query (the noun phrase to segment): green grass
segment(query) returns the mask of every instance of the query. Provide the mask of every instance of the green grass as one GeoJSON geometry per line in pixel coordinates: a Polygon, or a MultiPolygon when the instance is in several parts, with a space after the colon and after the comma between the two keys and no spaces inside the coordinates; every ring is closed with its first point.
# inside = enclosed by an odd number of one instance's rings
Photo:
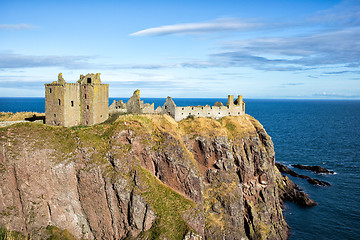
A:
{"type": "Polygon", "coordinates": [[[70,234],[68,230],[62,230],[54,226],[49,225],[46,229],[46,233],[50,236],[46,239],[49,240],[76,240],[76,238],[71,234],[70,234]]]}
{"type": "Polygon", "coordinates": [[[191,229],[181,215],[190,209],[191,209],[196,207],[196,203],[186,198],[182,195],[165,185],[144,168],[140,167],[138,168],[142,181],[146,182],[144,183],[145,189],[139,193],[144,196],[156,214],[157,218],[153,227],[144,234],[149,239],[157,239],[161,238],[174,239],[182,239],[185,234],[191,229]]]}
{"type": "Polygon", "coordinates": [[[2,226],[0,228],[0,240],[29,240],[31,239],[27,237],[18,232],[14,231],[11,231],[2,226]]]}

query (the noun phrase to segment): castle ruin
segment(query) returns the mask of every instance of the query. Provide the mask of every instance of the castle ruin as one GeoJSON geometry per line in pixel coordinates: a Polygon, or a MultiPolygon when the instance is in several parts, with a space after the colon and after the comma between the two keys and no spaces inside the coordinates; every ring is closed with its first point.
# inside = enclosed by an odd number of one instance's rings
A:
{"type": "Polygon", "coordinates": [[[110,113],[114,113],[118,112],[122,113],[145,114],[167,114],[173,117],[177,122],[190,116],[199,117],[207,117],[217,119],[227,116],[239,116],[245,114],[245,103],[241,95],[234,101],[233,95],[228,95],[228,101],[225,107],[221,102],[216,102],[214,106],[184,106],[186,107],[177,106],[171,97],[167,97],[167,98],[163,106],[161,108],[160,106],[154,110],[154,103],[150,104],[144,102],[140,100],[140,91],[137,89],[127,103],[125,103],[121,100],[113,102],[109,107],[110,113]]]}
{"type": "Polygon", "coordinates": [[[63,126],[67,127],[81,125],[94,125],[103,122],[108,119],[108,102],[109,96],[108,98],[109,84],[102,84],[100,78],[100,73],[94,74],[80,75],[79,80],[75,83],[66,83],[61,73],[58,76],[58,80],[49,84],[45,84],[45,106],[46,124],[53,125],[63,126]]]}
{"type": "Polygon", "coordinates": [[[192,106],[178,107],[172,99],[171,97],[167,97],[166,101],[162,108],[163,112],[168,114],[173,117],[177,121],[179,121],[186,118],[190,116],[199,117],[207,117],[217,119],[228,116],[239,116],[245,114],[245,103],[240,94],[234,102],[233,95],[228,95],[228,101],[225,107],[221,102],[217,102],[214,106],[204,105],[206,106],[192,106]]]}
{"type": "Polygon", "coordinates": [[[109,107],[109,84],[101,84],[100,73],[94,74],[80,75],[79,80],[75,83],[66,83],[60,72],[58,80],[49,84],[45,84],[45,106],[46,124],[68,127],[82,125],[92,125],[101,123],[108,119],[109,114],[119,113],[138,114],[167,114],[173,117],[177,122],[190,116],[199,117],[207,117],[217,119],[227,116],[237,116],[245,114],[245,102],[240,94],[235,101],[233,95],[228,95],[228,100],[225,106],[220,102],[216,102],[214,106],[204,105],[206,106],[177,106],[170,96],[168,96],[163,106],[154,109],[154,103],[151,104],[145,103],[140,99],[140,90],[135,90],[132,97],[125,104],[122,100],[114,101],[109,107]]]}

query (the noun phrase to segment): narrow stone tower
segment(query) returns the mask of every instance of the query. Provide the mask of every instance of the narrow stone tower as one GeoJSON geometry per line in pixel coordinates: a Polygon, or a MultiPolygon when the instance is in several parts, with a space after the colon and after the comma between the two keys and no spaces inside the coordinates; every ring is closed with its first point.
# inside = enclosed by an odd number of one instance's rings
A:
{"type": "Polygon", "coordinates": [[[80,79],[75,83],[66,83],[62,76],[61,72],[58,77],[58,81],[49,84],[45,84],[45,104],[46,124],[63,126],[67,127],[81,125],[92,125],[103,122],[108,118],[108,84],[102,84],[101,82],[99,73],[95,74],[80,75],[80,79]]]}

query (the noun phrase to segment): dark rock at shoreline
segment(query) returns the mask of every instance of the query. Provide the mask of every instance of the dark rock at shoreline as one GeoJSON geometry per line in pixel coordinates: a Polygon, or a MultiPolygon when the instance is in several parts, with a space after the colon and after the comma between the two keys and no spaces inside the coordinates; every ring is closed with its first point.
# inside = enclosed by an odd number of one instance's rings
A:
{"type": "Polygon", "coordinates": [[[278,183],[279,189],[279,195],[281,200],[284,201],[290,201],[295,203],[303,207],[310,207],[315,206],[318,204],[316,202],[309,198],[307,194],[299,187],[286,176],[282,175],[282,181],[278,183]]]}
{"type": "Polygon", "coordinates": [[[291,166],[293,166],[293,167],[301,169],[309,170],[314,172],[318,174],[322,173],[329,174],[334,174],[334,171],[328,170],[320,166],[307,166],[299,164],[295,164],[291,166]]]}
{"type": "Polygon", "coordinates": [[[305,179],[311,184],[313,185],[326,186],[330,186],[331,184],[325,181],[320,180],[311,178],[311,177],[304,175],[299,174],[292,170],[286,166],[282,164],[278,163],[275,163],[277,168],[278,168],[281,173],[283,173],[291,175],[291,176],[300,178],[305,179]]]}

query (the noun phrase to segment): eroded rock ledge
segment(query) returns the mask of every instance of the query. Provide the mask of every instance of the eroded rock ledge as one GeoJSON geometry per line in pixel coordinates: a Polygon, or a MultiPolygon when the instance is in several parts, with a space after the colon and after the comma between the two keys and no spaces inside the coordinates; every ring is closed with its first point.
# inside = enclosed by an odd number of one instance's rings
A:
{"type": "Polygon", "coordinates": [[[289,228],[283,217],[281,206],[282,200],[290,200],[306,206],[314,205],[309,198],[298,197],[303,194],[287,177],[283,177],[275,166],[275,155],[272,141],[260,123],[250,116],[228,117],[217,120],[202,118],[188,119],[178,122],[166,115],[123,115],[114,122],[90,127],[63,128],[33,123],[21,123],[0,129],[0,192],[0,224],[35,239],[46,239],[46,227],[51,225],[68,231],[77,238],[92,239],[122,239],[126,238],[151,239],[284,239],[288,237],[289,228]]]}

